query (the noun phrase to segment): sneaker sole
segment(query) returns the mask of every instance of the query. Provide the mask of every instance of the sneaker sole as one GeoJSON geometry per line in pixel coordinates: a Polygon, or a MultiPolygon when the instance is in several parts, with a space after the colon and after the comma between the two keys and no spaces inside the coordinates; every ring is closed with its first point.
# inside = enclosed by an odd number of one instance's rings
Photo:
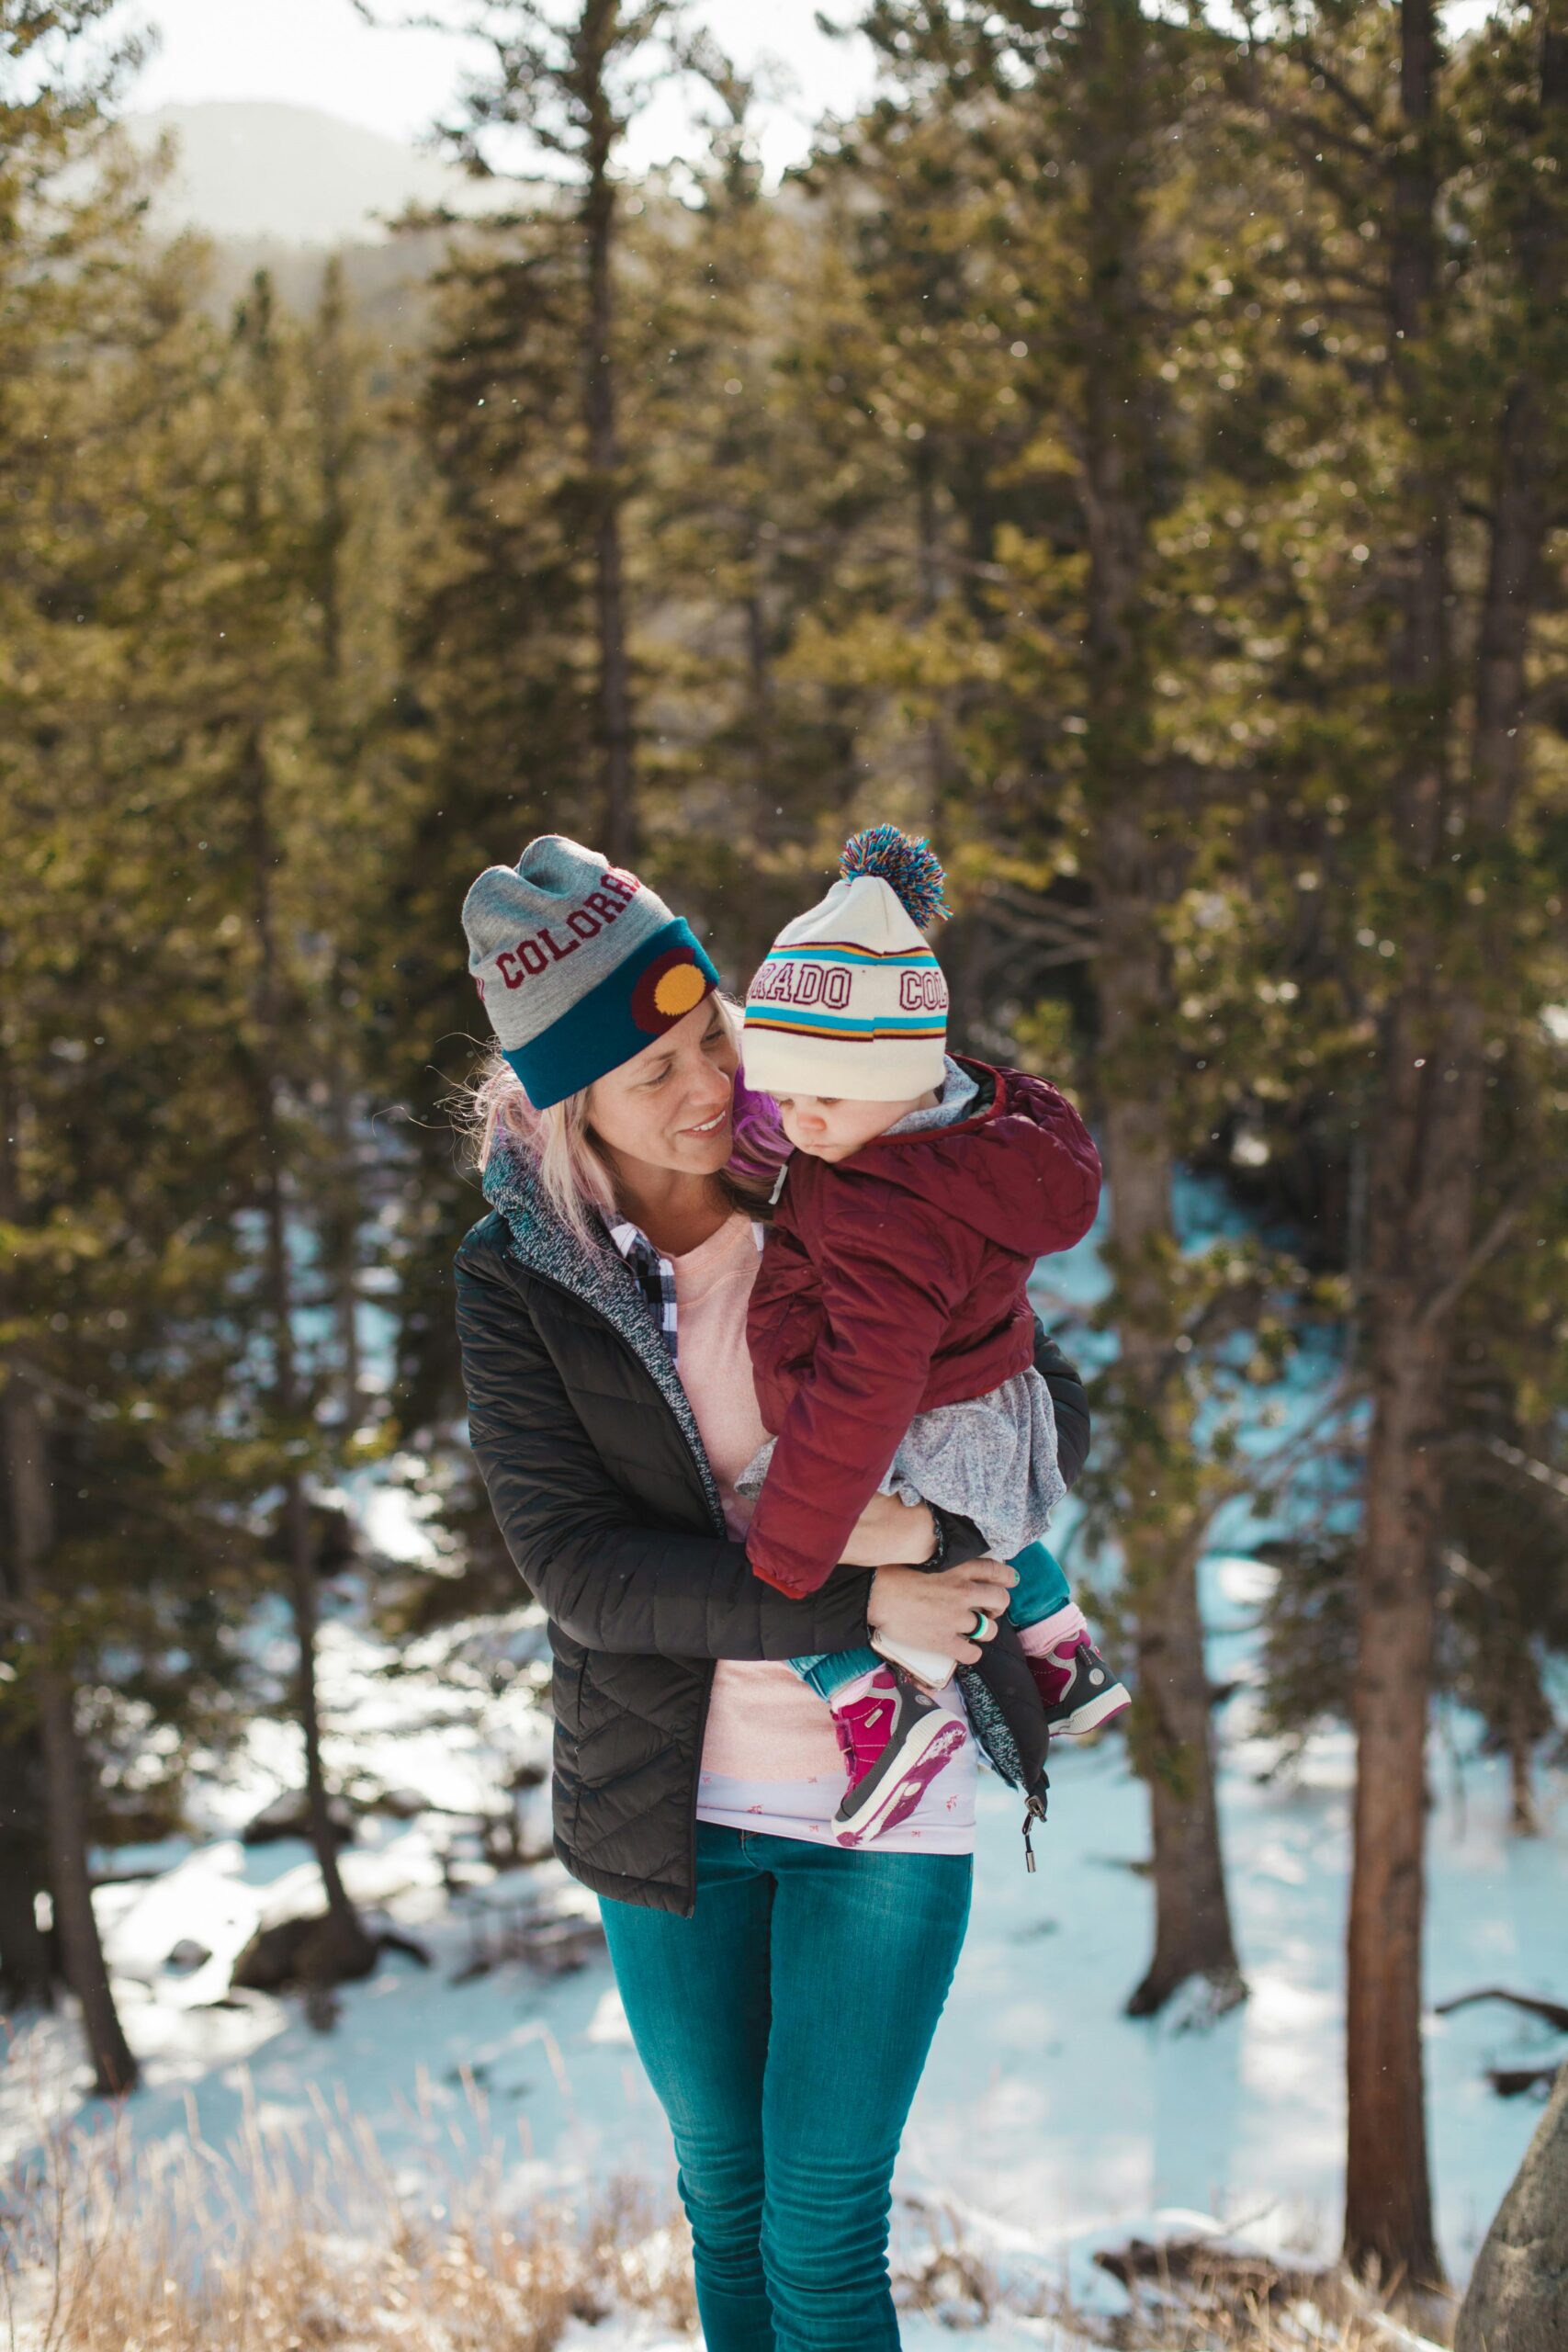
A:
{"type": "Polygon", "coordinates": [[[1122,1686],[1116,1685],[1078,1707],[1068,1718],[1051,1726],[1053,1736],[1081,1736],[1100,1728],[1129,1709],[1132,1703],[1130,1696],[1122,1686]]]}
{"type": "Polygon", "coordinates": [[[906,1754],[899,1767],[887,1774],[860,1809],[836,1814],[833,1825],[839,1845],[854,1847],[895,1826],[915,1810],[931,1781],[964,1746],[968,1735],[965,1724],[945,1715],[931,1724],[922,1742],[914,1746],[914,1754],[906,1754]]]}

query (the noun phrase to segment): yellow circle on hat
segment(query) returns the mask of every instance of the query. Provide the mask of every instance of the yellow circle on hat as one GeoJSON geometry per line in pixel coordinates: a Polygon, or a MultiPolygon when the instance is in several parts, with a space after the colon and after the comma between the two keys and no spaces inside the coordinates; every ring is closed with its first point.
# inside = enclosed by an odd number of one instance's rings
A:
{"type": "Polygon", "coordinates": [[[660,977],[654,988],[654,1002],[660,1013],[670,1018],[682,1016],[690,1012],[706,993],[707,980],[695,963],[685,962],[675,966],[660,977]]]}

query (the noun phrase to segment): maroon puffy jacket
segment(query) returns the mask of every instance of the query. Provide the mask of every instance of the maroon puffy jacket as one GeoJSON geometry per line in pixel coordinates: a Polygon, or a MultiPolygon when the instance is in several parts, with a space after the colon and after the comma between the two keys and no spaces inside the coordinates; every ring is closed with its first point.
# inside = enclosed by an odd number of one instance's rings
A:
{"type": "Polygon", "coordinates": [[[827,1578],[916,1413],[986,1395],[1032,1362],[1034,1329],[1025,1285],[1038,1257],[1073,1246],[1093,1224],[1100,1187],[1100,1158],[1081,1118],[1055,1087],[1021,1073],[964,1060],[982,1086],[980,1108],[953,1125],[878,1139],[836,1165],[795,1152],[752,1289],[747,1329],[762,1420],[779,1439],[746,1542],[752,1568],[772,1586],[796,1596],[816,1590],[827,1578]]]}

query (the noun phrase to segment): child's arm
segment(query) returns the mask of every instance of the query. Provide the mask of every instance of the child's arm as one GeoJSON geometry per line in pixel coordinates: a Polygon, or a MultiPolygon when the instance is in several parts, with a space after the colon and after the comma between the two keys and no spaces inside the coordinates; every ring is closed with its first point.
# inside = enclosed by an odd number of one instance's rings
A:
{"type": "MultiPolygon", "coordinates": [[[[796,1596],[816,1590],[837,1562],[861,1512],[879,1485],[925,1393],[931,1359],[958,1301],[972,1284],[980,1238],[966,1227],[940,1224],[933,1211],[921,1216],[921,1234],[911,1250],[908,1204],[900,1212],[897,1250],[883,1243],[884,1229],[861,1195],[836,1216],[829,1216],[813,1246],[821,1301],[819,1336],[813,1360],[788,1384],[794,1391],[777,1423],[778,1442],[747,1537],[748,1557],[760,1578],[796,1596]]],[[[765,1386],[758,1385],[764,1419],[770,1419],[765,1386]]]]}
{"type": "Polygon", "coordinates": [[[798,1386],[827,1332],[820,1270],[792,1224],[787,1191],[773,1224],[768,1228],[748,1306],[747,1331],[759,1411],[768,1430],[779,1431],[798,1386]]]}

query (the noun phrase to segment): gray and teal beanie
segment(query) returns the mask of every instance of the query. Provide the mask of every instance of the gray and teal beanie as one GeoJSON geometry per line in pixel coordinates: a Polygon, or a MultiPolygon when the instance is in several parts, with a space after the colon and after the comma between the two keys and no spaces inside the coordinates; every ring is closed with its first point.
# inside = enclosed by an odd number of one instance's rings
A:
{"type": "Polygon", "coordinates": [[[536,1109],[548,1108],[624,1064],[678,1023],[719,983],[715,967],[689,926],[633,873],[611,866],[603,855],[560,835],[545,835],[529,843],[515,867],[490,866],[471,886],[462,908],[472,974],[503,1055],[536,1109]]]}

